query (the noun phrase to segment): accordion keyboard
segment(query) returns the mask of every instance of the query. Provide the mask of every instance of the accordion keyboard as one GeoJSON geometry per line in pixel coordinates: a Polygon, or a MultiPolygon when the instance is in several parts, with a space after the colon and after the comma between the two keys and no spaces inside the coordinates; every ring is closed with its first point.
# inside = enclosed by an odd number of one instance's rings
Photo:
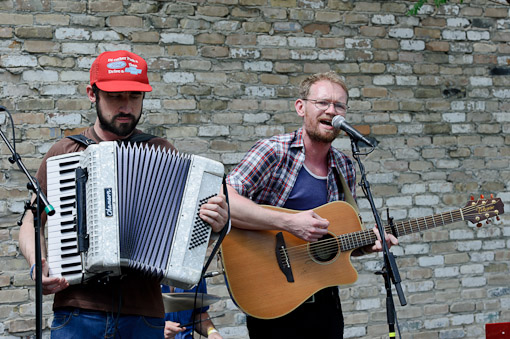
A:
{"type": "Polygon", "coordinates": [[[79,166],[79,161],[81,152],[75,152],[54,157],[48,160],[47,165],[47,184],[48,190],[47,195],[48,201],[55,207],[55,214],[48,218],[47,226],[48,238],[48,259],[50,270],[50,276],[56,275],[65,277],[67,279],[81,277],[82,267],[80,257],[77,250],[77,238],[75,214],[75,168],[79,166]]]}

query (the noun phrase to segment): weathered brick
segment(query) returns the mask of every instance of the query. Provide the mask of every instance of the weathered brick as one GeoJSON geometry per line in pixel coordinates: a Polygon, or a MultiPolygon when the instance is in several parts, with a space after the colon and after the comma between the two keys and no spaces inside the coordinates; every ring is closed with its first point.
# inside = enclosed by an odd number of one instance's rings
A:
{"type": "Polygon", "coordinates": [[[55,42],[51,42],[40,40],[27,40],[24,44],[24,50],[31,53],[54,53],[59,51],[60,49],[60,44],[55,42]]]}
{"type": "Polygon", "coordinates": [[[44,67],[46,66],[55,67],[70,68],[75,66],[75,62],[74,58],[65,58],[63,59],[55,57],[47,56],[40,56],[38,60],[39,64],[44,67]]]}
{"type": "Polygon", "coordinates": [[[277,32],[285,32],[289,33],[290,32],[297,32],[301,31],[302,27],[299,23],[293,22],[277,22],[273,24],[273,29],[277,32]]]}
{"type": "Polygon", "coordinates": [[[384,27],[365,26],[361,26],[363,27],[360,27],[360,32],[363,36],[376,37],[382,38],[382,37],[386,36],[388,30],[384,27]]]}
{"type": "Polygon", "coordinates": [[[8,275],[0,275],[0,287],[6,287],[10,285],[11,277],[8,275]]]}
{"type": "Polygon", "coordinates": [[[93,1],[90,3],[90,7],[91,11],[96,12],[121,12],[123,9],[123,5],[122,1],[118,0],[109,1],[99,0],[97,1],[93,1]]]}
{"type": "Polygon", "coordinates": [[[217,58],[225,57],[229,55],[229,49],[228,47],[214,46],[205,46],[200,49],[200,50],[203,57],[219,57],[217,58]]]}
{"type": "Polygon", "coordinates": [[[160,38],[158,32],[133,32],[131,35],[131,40],[134,42],[158,42],[160,38]]]}
{"type": "MultiPolygon", "coordinates": [[[[304,65],[303,70],[306,73],[312,74],[314,73],[318,73],[327,72],[331,70],[330,66],[327,64],[318,64],[308,63],[304,65]]],[[[319,58],[321,60],[322,60],[320,56],[319,58]]]]}
{"type": "Polygon", "coordinates": [[[508,17],[508,10],[501,10],[501,8],[500,8],[489,7],[485,9],[484,14],[486,17],[503,18],[508,17]]]}
{"type": "MultiPolygon", "coordinates": [[[[47,110],[54,108],[54,100],[50,99],[27,99],[17,103],[19,110],[28,111],[35,111],[35,112],[46,109],[47,110]]],[[[14,120],[20,122],[43,123],[44,119],[44,114],[40,113],[41,114],[25,114],[15,115],[14,120]]]]}
{"type": "Polygon", "coordinates": [[[260,13],[260,10],[256,8],[248,8],[234,7],[231,13],[233,17],[249,17],[247,18],[254,17],[258,17],[260,13]]]}
{"type": "Polygon", "coordinates": [[[5,290],[0,290],[0,303],[4,303],[21,302],[28,301],[28,290],[24,289],[11,289],[7,290],[3,289],[5,290]]]}
{"type": "Polygon", "coordinates": [[[297,64],[291,63],[276,62],[274,66],[274,70],[279,73],[289,73],[299,71],[301,70],[301,66],[297,64]]]}
{"type": "Polygon", "coordinates": [[[223,34],[213,33],[203,33],[205,34],[200,34],[196,36],[195,37],[195,41],[199,43],[212,44],[223,44],[225,41],[225,37],[223,34]]]}
{"type": "Polygon", "coordinates": [[[197,8],[197,13],[202,15],[216,17],[224,17],[228,15],[229,11],[228,7],[224,6],[201,6],[197,8]]]}
{"type": "Polygon", "coordinates": [[[399,45],[398,41],[386,39],[377,39],[373,41],[373,47],[379,49],[397,49],[399,45]]]}
{"type": "Polygon", "coordinates": [[[158,9],[158,8],[155,4],[141,3],[131,3],[128,8],[127,13],[144,14],[157,13],[158,9]]]}
{"type": "Polygon", "coordinates": [[[34,18],[36,23],[39,24],[45,25],[60,26],[65,26],[69,25],[70,20],[70,16],[68,15],[52,14],[37,14],[34,18]]]}
{"type": "Polygon", "coordinates": [[[198,55],[198,51],[196,46],[191,46],[173,45],[175,46],[170,46],[166,48],[168,55],[173,56],[194,56],[198,55]]]}
{"type": "Polygon", "coordinates": [[[363,88],[362,91],[362,95],[365,97],[386,97],[388,94],[388,90],[385,88],[363,88]]]}
{"type": "Polygon", "coordinates": [[[150,17],[150,20],[153,26],[154,24],[155,28],[157,28],[161,29],[162,28],[176,28],[178,25],[178,21],[176,18],[172,17],[150,17]]]}
{"type": "Polygon", "coordinates": [[[0,23],[1,21],[3,25],[32,25],[33,23],[33,15],[29,14],[22,14],[4,13],[0,13],[0,23]]]}
{"type": "Polygon", "coordinates": [[[53,28],[50,26],[42,26],[44,27],[38,26],[40,27],[17,27],[15,30],[15,34],[20,38],[30,38],[49,39],[53,37],[53,28]]]}
{"type": "Polygon", "coordinates": [[[134,27],[139,28],[143,27],[143,20],[141,17],[124,15],[122,16],[110,16],[108,20],[107,20],[109,24],[113,27],[134,27]]]}
{"type": "Polygon", "coordinates": [[[0,37],[3,38],[11,38],[13,35],[13,29],[9,27],[0,27],[0,37]]]}
{"type": "Polygon", "coordinates": [[[389,135],[396,134],[397,130],[397,127],[394,125],[379,125],[377,126],[372,126],[371,129],[371,133],[373,133],[375,135],[389,135]]]}
{"type": "Polygon", "coordinates": [[[270,2],[271,6],[276,7],[289,7],[291,8],[296,7],[296,0],[270,0],[270,2]]]}
{"type": "Polygon", "coordinates": [[[359,14],[352,14],[348,13],[350,14],[346,14],[344,19],[346,24],[366,24],[369,22],[369,18],[367,15],[359,14]]]}
{"type": "MultiPolygon", "coordinates": [[[[272,37],[266,37],[270,39],[264,39],[264,36],[257,36],[252,34],[248,34],[242,33],[244,34],[232,34],[227,36],[225,43],[228,45],[256,45],[258,41],[258,43],[262,45],[266,44],[272,45],[271,40],[272,37]]],[[[278,37],[283,40],[283,44],[286,45],[286,39],[281,37],[278,37]]]]}
{"type": "Polygon", "coordinates": [[[385,65],[381,63],[361,63],[360,66],[360,71],[363,73],[383,73],[386,69],[385,65]]]}
{"type": "Polygon", "coordinates": [[[450,46],[448,42],[440,41],[431,41],[426,43],[426,50],[428,50],[436,52],[448,52],[450,47],[450,46]]]}
{"type": "Polygon", "coordinates": [[[304,32],[308,34],[313,34],[318,33],[323,35],[327,35],[330,31],[330,25],[326,24],[321,24],[313,23],[303,27],[304,32]]]}
{"type": "Polygon", "coordinates": [[[242,24],[243,29],[247,32],[264,33],[268,33],[271,29],[271,24],[266,22],[246,22],[242,24]]]}
{"type": "Polygon", "coordinates": [[[57,100],[55,104],[57,109],[65,111],[69,111],[84,110],[90,109],[91,105],[90,101],[87,99],[59,99],[61,100],[57,100]]]}

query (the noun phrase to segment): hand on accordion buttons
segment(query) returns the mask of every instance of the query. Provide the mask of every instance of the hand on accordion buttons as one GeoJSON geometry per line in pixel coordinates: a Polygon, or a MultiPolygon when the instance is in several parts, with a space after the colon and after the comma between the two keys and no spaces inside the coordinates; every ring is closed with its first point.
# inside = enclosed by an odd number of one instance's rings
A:
{"type": "MultiPolygon", "coordinates": [[[[42,280],[42,292],[44,295],[53,294],[58,292],[68,287],[69,285],[65,278],[59,277],[49,277],[49,267],[47,262],[45,258],[42,258],[42,265],[43,269],[42,280]]],[[[35,269],[33,275],[35,281],[35,269]]]]}
{"type": "Polygon", "coordinates": [[[206,203],[202,205],[199,214],[202,219],[209,224],[210,224],[214,232],[220,232],[226,224],[228,219],[228,204],[227,206],[225,195],[220,194],[209,199],[206,203]]]}

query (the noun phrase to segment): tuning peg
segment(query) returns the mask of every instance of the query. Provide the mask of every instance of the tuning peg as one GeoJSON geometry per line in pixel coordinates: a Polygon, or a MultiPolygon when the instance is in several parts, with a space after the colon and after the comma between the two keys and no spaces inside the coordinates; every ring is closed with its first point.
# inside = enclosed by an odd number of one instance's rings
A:
{"type": "Polygon", "coordinates": [[[481,193],[480,197],[483,201],[484,198],[484,195],[482,194],[481,193]]]}
{"type": "Polygon", "coordinates": [[[482,223],[478,223],[475,225],[479,228],[482,227],[482,223]]]}
{"type": "Polygon", "coordinates": [[[474,201],[474,197],[472,194],[470,197],[470,200],[474,201]]]}
{"type": "Polygon", "coordinates": [[[499,221],[501,220],[499,216],[496,216],[496,220],[499,221]]]}
{"type": "Polygon", "coordinates": [[[494,196],[491,192],[490,197],[492,200],[494,197],[494,196]]]}

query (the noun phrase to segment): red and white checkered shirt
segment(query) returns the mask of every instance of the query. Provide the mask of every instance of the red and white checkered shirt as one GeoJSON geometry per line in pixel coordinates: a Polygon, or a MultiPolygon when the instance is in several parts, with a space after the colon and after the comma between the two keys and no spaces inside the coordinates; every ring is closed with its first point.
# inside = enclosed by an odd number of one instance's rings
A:
{"type": "MultiPolygon", "coordinates": [[[[284,205],[290,194],[305,160],[305,153],[302,127],[294,132],[275,136],[271,138],[258,141],[246,154],[242,160],[229,174],[226,181],[240,194],[259,204],[271,205],[280,207],[284,205]]],[[[356,174],[352,161],[344,154],[332,146],[328,154],[328,173],[327,178],[328,202],[340,200],[345,200],[340,181],[335,178],[337,174],[343,175],[354,198],[356,198],[355,192],[356,174]]]]}

